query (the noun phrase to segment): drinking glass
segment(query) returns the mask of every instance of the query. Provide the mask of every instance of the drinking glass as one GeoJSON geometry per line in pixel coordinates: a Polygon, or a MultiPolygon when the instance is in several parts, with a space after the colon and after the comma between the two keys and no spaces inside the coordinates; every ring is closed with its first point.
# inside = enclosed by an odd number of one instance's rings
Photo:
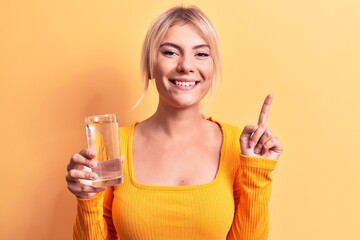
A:
{"type": "Polygon", "coordinates": [[[120,144],[117,114],[105,114],[103,115],[86,116],[85,118],[87,139],[88,147],[96,153],[94,160],[97,161],[97,166],[92,168],[91,171],[96,173],[99,177],[94,181],[92,181],[92,185],[97,187],[108,186],[113,186],[123,182],[122,166],[120,148],[120,144]]]}

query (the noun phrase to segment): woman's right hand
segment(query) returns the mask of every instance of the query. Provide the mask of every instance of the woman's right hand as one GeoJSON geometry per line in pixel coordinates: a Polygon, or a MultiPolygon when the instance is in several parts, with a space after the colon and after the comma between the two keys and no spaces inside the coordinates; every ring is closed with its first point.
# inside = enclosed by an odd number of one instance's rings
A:
{"type": "Polygon", "coordinates": [[[67,184],[69,191],[79,198],[90,198],[96,195],[96,193],[100,192],[105,190],[105,187],[96,187],[89,185],[85,184],[82,180],[93,181],[97,179],[97,174],[90,171],[86,171],[96,166],[96,161],[92,160],[95,156],[95,153],[89,149],[85,149],[76,154],[71,157],[70,161],[67,167],[67,173],[66,178],[67,184]]]}

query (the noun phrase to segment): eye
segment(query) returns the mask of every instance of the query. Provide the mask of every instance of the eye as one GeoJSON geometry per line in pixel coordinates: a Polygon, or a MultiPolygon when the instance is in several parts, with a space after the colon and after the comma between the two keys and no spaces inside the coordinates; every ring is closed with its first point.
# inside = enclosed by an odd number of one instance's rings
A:
{"type": "Polygon", "coordinates": [[[196,53],[195,56],[202,59],[202,58],[206,58],[210,56],[210,54],[206,52],[198,52],[200,53],[196,53]]]}
{"type": "Polygon", "coordinates": [[[163,53],[162,54],[165,56],[169,56],[170,57],[180,55],[176,52],[171,50],[165,50],[161,52],[163,53]]]}

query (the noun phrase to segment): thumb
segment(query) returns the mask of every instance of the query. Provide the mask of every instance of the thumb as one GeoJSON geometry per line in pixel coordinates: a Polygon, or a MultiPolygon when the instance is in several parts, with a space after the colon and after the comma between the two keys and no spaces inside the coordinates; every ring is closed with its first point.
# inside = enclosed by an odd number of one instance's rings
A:
{"type": "Polygon", "coordinates": [[[258,126],[256,125],[246,125],[243,130],[241,134],[240,138],[244,138],[245,139],[250,138],[253,133],[258,129],[258,126]]]}

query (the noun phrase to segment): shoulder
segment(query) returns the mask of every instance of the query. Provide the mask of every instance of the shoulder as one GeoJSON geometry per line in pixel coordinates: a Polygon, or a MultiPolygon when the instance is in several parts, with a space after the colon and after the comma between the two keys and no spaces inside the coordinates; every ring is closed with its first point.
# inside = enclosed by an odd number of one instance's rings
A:
{"type": "Polygon", "coordinates": [[[224,136],[224,138],[235,138],[238,140],[241,134],[242,130],[241,128],[235,125],[231,124],[221,121],[215,120],[211,117],[209,117],[208,120],[213,122],[219,125],[224,136]]]}
{"type": "Polygon", "coordinates": [[[213,122],[217,124],[220,128],[222,133],[223,144],[223,148],[227,151],[232,152],[236,155],[240,153],[240,137],[242,130],[241,128],[235,125],[220,121],[215,120],[212,118],[208,118],[208,120],[213,122]]]}
{"type": "Polygon", "coordinates": [[[240,152],[241,154],[240,145],[240,137],[242,130],[242,129],[235,125],[220,121],[215,120],[211,118],[207,119],[214,122],[220,127],[222,134],[222,140],[221,157],[226,160],[223,161],[227,163],[226,164],[228,169],[232,169],[236,172],[240,164],[240,152]]]}
{"type": "Polygon", "coordinates": [[[121,139],[128,138],[132,138],[134,131],[135,125],[138,123],[135,123],[131,124],[127,126],[125,126],[119,127],[119,134],[121,139]]]}

